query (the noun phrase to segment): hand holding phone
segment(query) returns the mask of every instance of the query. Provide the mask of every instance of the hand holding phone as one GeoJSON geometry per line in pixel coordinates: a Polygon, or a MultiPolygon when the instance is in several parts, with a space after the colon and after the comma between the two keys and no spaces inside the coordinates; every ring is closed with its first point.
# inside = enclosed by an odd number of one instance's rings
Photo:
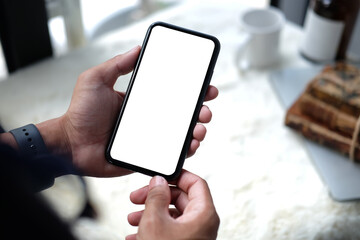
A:
{"type": "Polygon", "coordinates": [[[160,175],[169,180],[176,178],[182,169],[183,163],[192,138],[192,133],[209,84],[220,48],[220,43],[215,37],[161,22],[156,22],[149,27],[121,109],[120,114],[106,153],[107,160],[116,165],[152,176],[160,175]]]}

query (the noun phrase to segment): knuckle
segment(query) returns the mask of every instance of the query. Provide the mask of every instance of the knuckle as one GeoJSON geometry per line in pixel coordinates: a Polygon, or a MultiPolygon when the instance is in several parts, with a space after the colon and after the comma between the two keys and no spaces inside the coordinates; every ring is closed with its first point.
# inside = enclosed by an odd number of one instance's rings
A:
{"type": "Polygon", "coordinates": [[[148,196],[146,200],[146,202],[150,204],[166,203],[170,200],[167,199],[169,198],[164,192],[161,188],[157,187],[155,187],[150,191],[148,196]]]}
{"type": "Polygon", "coordinates": [[[78,81],[83,82],[90,78],[91,78],[92,75],[91,70],[88,70],[83,72],[79,75],[78,80],[78,81]]]}
{"type": "Polygon", "coordinates": [[[220,224],[221,221],[219,216],[215,211],[215,213],[212,218],[213,219],[213,223],[214,227],[217,227],[218,228],[220,224]]]}

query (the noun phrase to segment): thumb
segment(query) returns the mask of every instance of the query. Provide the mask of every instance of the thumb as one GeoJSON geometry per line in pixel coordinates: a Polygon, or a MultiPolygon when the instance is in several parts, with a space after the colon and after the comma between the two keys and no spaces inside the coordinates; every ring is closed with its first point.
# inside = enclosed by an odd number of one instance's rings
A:
{"type": "Polygon", "coordinates": [[[97,66],[91,69],[94,71],[92,72],[97,74],[99,78],[97,79],[101,79],[106,84],[110,86],[113,86],[120,75],[123,75],[128,73],[133,70],[140,52],[141,48],[139,45],[131,50],[123,54],[121,54],[97,66]]]}
{"type": "Polygon", "coordinates": [[[169,205],[171,201],[171,196],[170,189],[167,182],[164,178],[159,176],[156,176],[151,179],[149,186],[149,191],[146,200],[145,205],[145,209],[144,214],[168,214],[168,211],[169,205]]]}

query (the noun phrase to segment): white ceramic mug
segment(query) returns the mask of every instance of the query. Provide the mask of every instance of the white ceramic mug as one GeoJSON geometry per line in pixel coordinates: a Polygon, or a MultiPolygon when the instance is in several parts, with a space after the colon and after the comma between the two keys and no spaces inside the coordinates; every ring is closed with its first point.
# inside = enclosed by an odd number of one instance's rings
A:
{"type": "Polygon", "coordinates": [[[254,68],[262,68],[269,67],[275,64],[279,61],[280,53],[279,49],[280,33],[285,23],[285,18],[283,13],[279,10],[272,7],[262,9],[252,9],[241,14],[240,23],[243,30],[243,38],[238,51],[236,60],[238,64],[245,64],[249,67],[254,68]]]}

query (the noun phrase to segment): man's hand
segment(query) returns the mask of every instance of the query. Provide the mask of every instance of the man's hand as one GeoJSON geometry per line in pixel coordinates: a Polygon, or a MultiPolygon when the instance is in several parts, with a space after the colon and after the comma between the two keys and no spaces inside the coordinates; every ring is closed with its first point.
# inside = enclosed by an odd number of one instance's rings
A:
{"type": "Polygon", "coordinates": [[[131,225],[139,227],[137,234],[127,236],[126,240],[138,240],[142,239],[151,240],[203,239],[209,240],[216,239],[218,229],[220,221],[215,209],[207,183],[199,177],[191,173],[184,170],[177,182],[177,187],[169,187],[165,179],[157,176],[151,179],[149,186],[144,187],[130,194],[131,201],[136,204],[145,204],[145,210],[129,214],[128,220],[131,225]],[[169,204],[173,204],[176,208],[169,208],[169,204]]]}
{"type": "MultiPolygon", "coordinates": [[[[62,117],[37,124],[39,130],[44,139],[45,143],[53,153],[69,156],[75,165],[87,175],[103,177],[120,176],[131,172],[111,164],[105,160],[105,150],[109,140],[123,101],[125,93],[115,91],[113,87],[119,76],[126,74],[132,71],[136,63],[141,48],[137,47],[126,53],[117,56],[104,63],[90,69],[80,75],[75,87],[69,109],[62,117]]],[[[192,143],[188,152],[188,156],[193,155],[206,135],[206,128],[198,123],[194,130],[192,143]]],[[[199,117],[199,123],[206,123],[210,121],[212,116],[211,111],[203,105],[199,117]]],[[[217,97],[218,91],[215,87],[209,86],[205,100],[211,100],[217,97]]]]}

